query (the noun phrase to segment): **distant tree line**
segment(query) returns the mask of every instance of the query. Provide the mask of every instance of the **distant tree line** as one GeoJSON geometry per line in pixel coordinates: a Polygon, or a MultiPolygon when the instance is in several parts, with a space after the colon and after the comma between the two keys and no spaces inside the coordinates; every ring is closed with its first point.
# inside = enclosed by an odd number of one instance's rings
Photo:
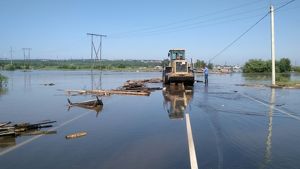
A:
{"type": "Polygon", "coordinates": [[[195,68],[199,69],[203,68],[202,69],[206,66],[209,68],[207,69],[213,69],[213,64],[212,63],[208,63],[208,65],[205,61],[201,60],[196,60],[196,63],[194,64],[195,68]]]}
{"type": "MultiPolygon", "coordinates": [[[[194,64],[194,68],[199,69],[204,69],[206,65],[208,68],[209,69],[213,69],[213,64],[211,63],[207,64],[205,61],[201,60],[196,60],[196,62],[194,64]]],[[[168,60],[170,59],[165,59],[161,62],[163,63],[161,64],[163,67],[168,66],[170,61],[168,60]]]]}
{"type": "MultiPolygon", "coordinates": [[[[243,73],[264,73],[271,72],[272,70],[272,64],[271,60],[266,60],[266,61],[259,59],[250,59],[250,60],[246,62],[243,68],[243,73]]],[[[283,73],[290,72],[292,69],[291,63],[289,59],[287,58],[283,58],[278,61],[276,61],[275,66],[275,71],[278,73],[283,73]]]]}
{"type": "Polygon", "coordinates": [[[96,61],[89,59],[63,60],[43,60],[38,59],[34,60],[27,61],[21,60],[14,60],[12,65],[9,60],[1,60],[0,63],[0,68],[7,70],[24,69],[68,69],[72,70],[79,69],[91,69],[92,67],[95,69],[104,69],[111,70],[116,69],[137,68],[141,67],[152,68],[156,66],[159,66],[163,63],[159,62],[146,61],[138,60],[108,60],[96,61]]]}

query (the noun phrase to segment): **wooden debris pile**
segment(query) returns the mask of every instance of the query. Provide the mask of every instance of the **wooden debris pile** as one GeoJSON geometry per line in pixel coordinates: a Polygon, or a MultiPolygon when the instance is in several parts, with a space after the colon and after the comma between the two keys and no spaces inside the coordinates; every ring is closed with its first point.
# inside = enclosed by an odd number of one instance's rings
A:
{"type": "Polygon", "coordinates": [[[127,90],[135,90],[140,91],[138,90],[145,91],[150,91],[157,90],[161,90],[162,88],[157,87],[153,88],[155,87],[150,88],[152,87],[148,87],[147,88],[146,83],[159,83],[163,81],[159,78],[155,78],[153,79],[136,80],[129,80],[125,82],[121,88],[121,89],[129,91],[127,90]]]}
{"type": "Polygon", "coordinates": [[[54,131],[40,131],[41,128],[48,128],[53,126],[50,124],[57,122],[55,121],[46,120],[41,122],[35,123],[25,123],[11,124],[11,122],[8,122],[0,123],[0,137],[3,136],[13,136],[26,135],[30,135],[49,134],[53,134],[54,131]]]}
{"type": "Polygon", "coordinates": [[[160,90],[163,88],[159,87],[148,87],[147,88],[146,83],[158,83],[162,82],[162,80],[158,78],[154,78],[156,79],[135,80],[129,80],[125,82],[123,86],[117,89],[107,90],[66,90],[66,91],[68,95],[81,94],[91,94],[101,96],[106,96],[115,94],[122,95],[128,95],[145,96],[149,96],[152,91],[156,90],[160,90]]]}

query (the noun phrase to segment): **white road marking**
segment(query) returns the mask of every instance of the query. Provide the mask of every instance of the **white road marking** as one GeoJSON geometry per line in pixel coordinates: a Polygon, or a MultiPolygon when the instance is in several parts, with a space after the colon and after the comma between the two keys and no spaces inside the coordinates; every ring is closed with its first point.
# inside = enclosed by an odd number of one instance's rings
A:
{"type": "MultiPolygon", "coordinates": [[[[38,135],[36,136],[35,136],[27,140],[20,143],[15,146],[8,148],[0,152],[0,156],[2,156],[6,154],[23,146],[43,136],[44,135],[38,135]]],[[[91,111],[92,110],[88,111],[69,120],[63,123],[58,126],[53,128],[50,130],[48,131],[53,131],[58,129],[78,119],[86,115],[91,112],[91,111]]]]}
{"type": "MultiPolygon", "coordinates": [[[[293,115],[292,114],[285,111],[277,108],[275,106],[273,109],[278,111],[281,112],[281,113],[286,115],[297,120],[300,120],[300,117],[293,115]]],[[[249,99],[261,104],[266,106],[269,107],[270,105],[260,101],[254,98],[244,94],[239,93],[243,96],[249,98],[249,99]]]]}
{"type": "Polygon", "coordinates": [[[189,151],[190,161],[191,169],[198,169],[197,158],[196,156],[194,143],[193,138],[191,126],[189,114],[187,111],[185,115],[186,121],[186,126],[187,130],[188,142],[189,151]]]}

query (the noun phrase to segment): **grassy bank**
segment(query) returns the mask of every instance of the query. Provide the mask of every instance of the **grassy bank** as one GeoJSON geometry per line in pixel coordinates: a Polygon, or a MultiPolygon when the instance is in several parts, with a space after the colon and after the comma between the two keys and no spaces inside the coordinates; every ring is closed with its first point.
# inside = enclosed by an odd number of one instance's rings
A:
{"type": "Polygon", "coordinates": [[[7,80],[7,77],[6,77],[1,74],[0,75],[0,93],[2,93],[2,90],[4,89],[2,89],[4,85],[7,80]]]}
{"type": "Polygon", "coordinates": [[[6,77],[1,74],[0,75],[0,82],[3,82],[7,80],[7,77],[6,77]]]}
{"type": "Polygon", "coordinates": [[[300,88],[300,81],[287,81],[285,82],[276,82],[276,85],[281,86],[292,87],[296,87],[296,86],[300,88]]]}

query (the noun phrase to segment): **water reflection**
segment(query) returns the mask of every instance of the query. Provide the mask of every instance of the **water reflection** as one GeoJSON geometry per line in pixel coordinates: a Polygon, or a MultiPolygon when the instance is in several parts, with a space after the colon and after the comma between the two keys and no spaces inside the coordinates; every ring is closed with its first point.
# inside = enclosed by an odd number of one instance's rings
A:
{"type": "Polygon", "coordinates": [[[57,133],[57,131],[48,130],[50,131],[37,129],[32,129],[27,131],[21,132],[15,135],[4,136],[0,136],[0,153],[6,149],[12,147],[16,146],[17,145],[17,141],[16,141],[18,137],[29,136],[46,135],[58,134],[57,133]]]}
{"type": "MultiPolygon", "coordinates": [[[[246,79],[244,80],[251,81],[268,80],[270,80],[272,78],[271,73],[242,73],[242,76],[246,79]]],[[[276,79],[279,80],[290,80],[291,78],[291,74],[289,73],[277,73],[276,75],[276,79]]]]}
{"type": "Polygon", "coordinates": [[[103,105],[98,105],[95,107],[91,107],[77,106],[68,106],[68,111],[70,111],[72,107],[77,107],[85,109],[91,110],[96,112],[96,116],[97,118],[103,109],[103,105]]]}
{"type": "Polygon", "coordinates": [[[168,114],[170,119],[183,119],[184,117],[184,113],[187,107],[193,96],[193,89],[194,88],[181,85],[168,85],[167,87],[166,85],[162,92],[163,94],[164,100],[163,105],[168,114]]]}
{"type": "Polygon", "coordinates": [[[7,80],[3,80],[2,82],[0,79],[0,96],[5,94],[7,91],[7,80]]]}
{"type": "Polygon", "coordinates": [[[7,88],[2,86],[2,88],[0,85],[0,96],[3,95],[5,95],[7,92],[7,88]]]}
{"type": "Polygon", "coordinates": [[[0,137],[0,151],[5,148],[15,146],[16,144],[16,138],[11,136],[3,136],[5,137],[0,137]]]}
{"type": "Polygon", "coordinates": [[[26,91],[30,89],[31,89],[31,72],[25,71],[24,74],[24,90],[26,91]]]}
{"type": "Polygon", "coordinates": [[[260,168],[263,169],[267,167],[271,160],[271,156],[272,140],[272,132],[273,116],[273,112],[275,104],[275,89],[272,88],[271,91],[270,104],[270,108],[268,116],[269,117],[268,128],[268,133],[266,141],[266,146],[264,155],[264,159],[262,164],[260,168]]]}
{"type": "Polygon", "coordinates": [[[91,70],[91,90],[98,89],[102,89],[102,71],[99,72],[99,74],[97,73],[92,69],[91,70]]]}
{"type": "MultiPolygon", "coordinates": [[[[212,107],[208,105],[210,105],[210,99],[209,94],[215,94],[217,93],[209,92],[209,88],[206,84],[204,87],[203,100],[202,99],[203,108],[207,114],[209,119],[209,125],[214,136],[215,141],[215,145],[217,153],[217,167],[218,169],[222,169],[224,164],[223,141],[222,143],[223,138],[221,125],[219,112],[221,111],[225,111],[223,109],[217,110],[219,109],[212,108],[216,106],[215,105],[212,107]]],[[[227,97],[221,95],[229,95],[228,94],[232,95],[231,93],[219,92],[216,94],[221,96],[218,97],[229,100],[230,99],[232,99],[236,96],[229,96],[231,97],[225,96],[227,97]]]]}

